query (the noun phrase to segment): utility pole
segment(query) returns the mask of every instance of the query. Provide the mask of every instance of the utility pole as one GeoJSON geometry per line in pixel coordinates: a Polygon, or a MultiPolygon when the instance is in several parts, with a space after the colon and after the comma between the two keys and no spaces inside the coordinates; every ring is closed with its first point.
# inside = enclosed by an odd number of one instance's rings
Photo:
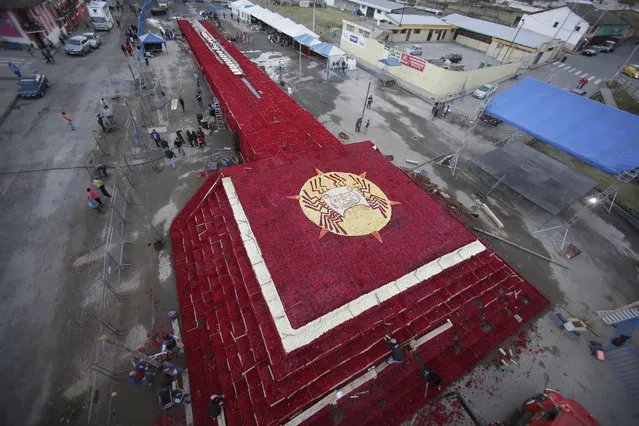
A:
{"type": "Polygon", "coordinates": [[[367,92],[365,96],[363,108],[361,116],[361,120],[363,121],[363,118],[365,113],[367,102],[369,95],[372,82],[372,79],[370,79],[368,85],[367,92]]]}
{"type": "Polygon", "coordinates": [[[299,44],[299,77],[300,81],[302,77],[302,56],[301,47],[302,47],[301,43],[297,43],[299,44]]]}
{"type": "Polygon", "coordinates": [[[500,59],[500,64],[502,64],[506,59],[516,39],[516,38],[520,31],[523,26],[524,21],[523,17],[520,22],[523,24],[519,26],[506,52],[502,57],[502,59],[500,59]]]}
{"type": "Polygon", "coordinates": [[[312,25],[312,31],[315,32],[315,12],[316,14],[315,5],[315,0],[311,0],[313,1],[313,8],[312,25]]]}

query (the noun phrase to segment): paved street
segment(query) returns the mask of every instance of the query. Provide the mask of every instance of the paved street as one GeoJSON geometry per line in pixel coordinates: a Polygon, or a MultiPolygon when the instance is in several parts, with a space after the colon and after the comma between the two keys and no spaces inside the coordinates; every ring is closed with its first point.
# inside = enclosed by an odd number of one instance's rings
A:
{"type": "MultiPolygon", "coordinates": [[[[10,425],[87,424],[89,406],[114,404],[111,424],[137,425],[162,424],[155,397],[150,389],[133,388],[124,377],[116,380],[115,393],[92,393],[90,369],[94,359],[103,291],[101,281],[108,214],[99,215],[87,206],[86,191],[90,177],[83,165],[93,147],[99,99],[104,96],[114,109],[118,122],[116,131],[107,135],[109,164],[119,163],[130,142],[124,128],[127,112],[124,100],[136,107],[137,97],[128,65],[138,66],[121,52],[122,32],[101,33],[104,45],[84,58],[56,54],[57,65],[45,65],[42,59],[24,52],[3,51],[0,60],[0,99],[10,99],[16,82],[5,63],[16,60],[23,70],[45,72],[53,84],[43,99],[18,100],[0,127],[0,143],[4,149],[0,162],[0,230],[3,242],[0,252],[0,307],[5,317],[0,330],[5,352],[0,364],[6,382],[0,408],[0,423],[10,425]],[[63,110],[73,118],[77,130],[71,131],[59,115],[63,110]]],[[[283,78],[293,97],[335,134],[344,133],[353,141],[372,140],[384,154],[392,154],[397,167],[413,167],[406,160],[427,164],[421,167],[440,188],[476,212],[472,199],[480,180],[462,159],[459,173],[452,177],[449,169],[427,162],[440,154],[455,152],[467,135],[466,129],[445,120],[429,120],[430,105],[403,90],[382,87],[362,69],[343,78],[332,74],[328,83],[321,62],[303,58],[301,80],[297,53],[289,49],[269,49],[264,33],[250,32],[256,41],[240,48],[276,80],[278,62],[284,63],[283,78]],[[369,80],[375,101],[363,120],[372,120],[367,133],[354,133],[354,122],[361,112],[369,80]]],[[[484,216],[475,225],[564,263],[565,269],[496,241],[490,245],[553,302],[551,307],[586,319],[597,309],[611,309],[639,298],[636,285],[639,242],[636,232],[619,217],[595,210],[571,231],[571,240],[584,251],[568,264],[559,257],[548,234],[530,234],[548,221],[559,221],[502,194],[495,194],[490,205],[507,226],[499,231],[484,216]]],[[[588,339],[606,340],[611,330],[594,322],[597,335],[587,334],[577,341],[568,341],[551,323],[547,311],[537,321],[518,364],[503,369],[494,365],[492,355],[476,370],[448,388],[461,392],[484,421],[504,419],[515,406],[547,385],[579,400],[602,424],[623,426],[636,424],[639,413],[608,364],[596,361],[588,352],[588,339]]],[[[168,52],[152,59],[149,68],[168,96],[169,106],[149,111],[154,123],[141,127],[142,138],[149,147],[157,167],[138,166],[133,171],[135,190],[155,226],[166,235],[171,221],[203,181],[195,172],[204,170],[214,148],[230,147],[230,135],[224,131],[207,137],[207,150],[187,147],[187,156],[179,156],[175,171],[149,142],[148,131],[156,126],[171,144],[177,129],[195,128],[197,107],[192,57],[179,54],[176,42],[168,42],[168,52]],[[171,101],[181,94],[187,103],[185,113],[171,101]]],[[[155,240],[139,208],[131,208],[126,257],[131,265],[124,274],[120,290],[129,298],[119,306],[123,341],[129,346],[157,352],[157,337],[171,328],[166,313],[177,306],[169,246],[157,251],[149,245],[155,240]]],[[[592,58],[571,56],[563,67],[549,64],[527,74],[568,89],[585,73],[590,77],[589,91],[594,91],[598,80],[611,77],[634,45],[592,58]]],[[[465,157],[495,149],[493,139],[479,135],[470,139],[465,157]]],[[[472,112],[480,103],[469,95],[451,106],[472,112]]],[[[179,5],[174,14],[193,16],[204,4],[179,5]]],[[[118,354],[119,371],[127,369],[129,360],[127,354],[118,354]]],[[[132,13],[122,17],[123,26],[134,22],[132,13]]],[[[185,423],[184,412],[178,412],[172,421],[185,423]]],[[[105,180],[107,188],[113,188],[114,175],[105,180]]],[[[163,26],[172,25],[170,18],[157,20],[163,26]]],[[[522,348],[512,340],[503,347],[522,348]]],[[[580,207],[573,206],[564,216],[568,217],[580,207]]],[[[509,81],[499,86],[503,90],[516,82],[509,81]]],[[[108,424],[104,418],[93,424],[108,424]]],[[[249,31],[240,24],[235,30],[249,31]]],[[[227,21],[224,30],[233,31],[227,21]]]]}

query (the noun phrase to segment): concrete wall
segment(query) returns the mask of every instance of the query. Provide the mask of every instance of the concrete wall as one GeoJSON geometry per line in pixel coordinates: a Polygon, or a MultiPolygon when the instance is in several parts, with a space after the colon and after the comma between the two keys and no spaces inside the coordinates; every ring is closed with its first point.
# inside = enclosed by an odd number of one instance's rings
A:
{"type": "Polygon", "coordinates": [[[378,61],[388,57],[401,57],[401,52],[391,48],[387,48],[382,44],[373,39],[365,39],[344,29],[340,43],[340,48],[350,56],[355,57],[369,67],[373,67],[395,77],[399,85],[418,89],[419,93],[433,99],[442,97],[447,98],[457,96],[464,86],[467,93],[487,82],[502,80],[516,73],[518,68],[517,63],[467,71],[450,71],[431,64],[420,58],[410,58],[423,67],[422,71],[406,65],[398,66],[387,66],[378,61]]]}
{"type": "Polygon", "coordinates": [[[457,43],[464,46],[478,50],[483,52],[487,52],[491,45],[478,40],[474,39],[464,36],[458,36],[455,41],[457,43]]]}
{"type": "Polygon", "coordinates": [[[582,19],[579,15],[572,13],[568,7],[565,7],[557,9],[523,16],[524,22],[518,26],[528,30],[554,38],[558,38],[566,42],[566,49],[572,50],[576,47],[588,31],[590,26],[586,20],[582,19]],[[575,30],[576,26],[581,29],[575,30]],[[553,26],[557,22],[557,27],[553,26]]]}

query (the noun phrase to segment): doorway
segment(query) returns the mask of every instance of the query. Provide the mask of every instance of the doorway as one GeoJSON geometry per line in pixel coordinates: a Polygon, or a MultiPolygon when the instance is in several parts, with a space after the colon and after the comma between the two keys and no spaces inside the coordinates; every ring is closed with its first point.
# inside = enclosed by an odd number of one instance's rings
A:
{"type": "Polygon", "coordinates": [[[412,29],[408,29],[406,35],[406,39],[404,40],[408,42],[410,38],[411,32],[412,34],[412,29]]]}
{"type": "Polygon", "coordinates": [[[432,37],[433,33],[433,32],[432,28],[431,31],[430,29],[427,37],[427,41],[430,41],[432,37]]]}

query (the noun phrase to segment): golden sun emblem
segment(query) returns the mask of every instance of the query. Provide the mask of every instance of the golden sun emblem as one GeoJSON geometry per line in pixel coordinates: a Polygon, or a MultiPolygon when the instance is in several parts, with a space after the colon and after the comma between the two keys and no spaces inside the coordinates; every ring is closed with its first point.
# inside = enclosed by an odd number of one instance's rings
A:
{"type": "Polygon", "coordinates": [[[286,197],[298,200],[303,211],[307,218],[320,227],[320,239],[330,232],[337,235],[346,236],[356,236],[371,235],[382,243],[379,231],[387,225],[391,218],[392,206],[402,204],[389,200],[379,187],[366,178],[366,171],[359,175],[346,172],[331,172],[325,173],[316,169],[317,175],[311,178],[302,186],[299,195],[286,197]]]}

